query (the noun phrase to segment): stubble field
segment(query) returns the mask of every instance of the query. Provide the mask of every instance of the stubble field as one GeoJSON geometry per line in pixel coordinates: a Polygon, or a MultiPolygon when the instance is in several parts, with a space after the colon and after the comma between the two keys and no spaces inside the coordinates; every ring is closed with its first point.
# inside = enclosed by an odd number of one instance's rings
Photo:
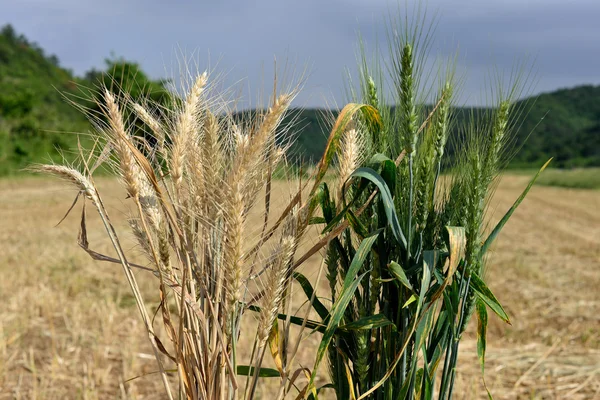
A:
{"type": "MultiPolygon", "coordinates": [[[[156,365],[134,302],[119,266],[93,261],[76,244],[81,204],[59,227],[55,227],[70,205],[76,193],[55,180],[29,178],[0,181],[0,381],[0,399],[161,399],[162,384],[155,372],[156,365]]],[[[486,380],[496,399],[600,399],[600,191],[575,190],[549,187],[535,187],[504,229],[491,255],[487,281],[510,315],[513,325],[509,326],[494,318],[490,318],[486,372],[486,380]]],[[[482,387],[474,334],[472,328],[462,344],[456,399],[487,398],[482,387]]],[[[127,238],[127,248],[136,253],[134,242],[126,232],[127,200],[114,179],[104,178],[98,184],[112,218],[127,238]]],[[[507,175],[501,180],[490,210],[490,223],[497,221],[526,185],[528,177],[507,175]]],[[[92,207],[88,207],[88,238],[93,249],[111,255],[111,249],[92,207]]],[[[140,270],[138,274],[148,304],[158,305],[154,277],[140,270]]],[[[303,345],[301,361],[309,367],[320,338],[313,334],[303,345]]],[[[306,275],[315,279],[320,257],[314,257],[303,268],[306,275]]],[[[283,198],[292,189],[278,182],[274,192],[283,198]]],[[[268,398],[268,385],[262,389],[263,398],[268,398]]]]}

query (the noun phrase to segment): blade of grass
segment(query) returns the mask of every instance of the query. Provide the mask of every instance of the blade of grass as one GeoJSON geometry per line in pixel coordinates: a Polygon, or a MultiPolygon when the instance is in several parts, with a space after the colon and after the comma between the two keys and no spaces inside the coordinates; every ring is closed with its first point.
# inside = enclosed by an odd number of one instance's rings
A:
{"type": "Polygon", "coordinates": [[[356,290],[362,279],[368,272],[365,272],[358,276],[355,276],[363,264],[378,236],[378,232],[362,241],[352,261],[342,286],[339,298],[332,307],[330,319],[318,349],[315,362],[309,382],[309,386],[313,385],[319,366],[336,331],[349,303],[352,299],[356,290]]]}
{"type": "Polygon", "coordinates": [[[314,309],[324,322],[329,316],[329,311],[322,303],[318,298],[314,297],[314,290],[312,286],[306,277],[302,274],[298,272],[294,272],[293,275],[294,279],[299,283],[303,290],[309,300],[313,299],[312,304],[314,309]]]}
{"type": "Polygon", "coordinates": [[[496,298],[490,290],[482,279],[476,274],[472,273],[471,275],[470,286],[481,300],[504,321],[510,325],[511,325],[510,319],[496,298]]]}
{"type": "Polygon", "coordinates": [[[352,173],[351,177],[359,177],[367,179],[378,187],[390,228],[397,242],[406,250],[407,246],[407,241],[402,230],[397,216],[393,199],[389,189],[382,177],[373,169],[366,167],[361,167],[352,173]]]}
{"type": "Polygon", "coordinates": [[[326,173],[329,166],[338,150],[340,140],[347,126],[357,112],[362,111],[365,118],[371,123],[381,126],[381,118],[376,108],[366,104],[348,103],[341,111],[337,118],[334,126],[331,132],[323,155],[317,167],[314,186],[310,192],[309,197],[313,195],[326,173]]]}
{"type": "Polygon", "coordinates": [[[490,234],[485,241],[481,249],[480,253],[480,257],[483,257],[506,223],[510,218],[514,212],[524,199],[540,175],[546,168],[552,160],[552,157],[544,164],[532,179],[528,185],[519,197],[503,217],[498,223],[490,234]]]}
{"type": "Polygon", "coordinates": [[[487,386],[485,379],[485,360],[486,344],[487,332],[488,316],[486,306],[482,301],[478,299],[476,303],[476,309],[478,318],[477,339],[477,351],[478,357],[480,364],[483,383],[488,396],[488,400],[492,400],[492,396],[487,386]]]}

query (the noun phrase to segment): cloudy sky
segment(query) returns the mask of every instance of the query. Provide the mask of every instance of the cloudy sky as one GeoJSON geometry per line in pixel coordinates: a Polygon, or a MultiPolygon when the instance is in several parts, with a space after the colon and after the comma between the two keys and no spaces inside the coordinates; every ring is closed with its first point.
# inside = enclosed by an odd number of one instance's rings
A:
{"type": "MultiPolygon", "coordinates": [[[[281,66],[286,58],[299,76],[306,69],[304,89],[297,101],[298,105],[309,106],[344,103],[344,68],[354,69],[358,31],[371,46],[378,40],[385,46],[385,20],[397,12],[398,4],[391,0],[220,0],[101,0],[0,0],[0,24],[11,23],[15,29],[43,47],[48,54],[57,54],[62,65],[80,75],[93,67],[102,68],[104,59],[112,53],[138,62],[153,78],[177,75],[177,55],[192,55],[199,69],[211,68],[223,74],[225,84],[230,85],[243,79],[243,86],[257,89],[272,76],[273,57],[277,57],[281,66]]],[[[600,0],[506,0],[498,1],[464,0],[430,0],[425,3],[431,16],[437,15],[437,23],[431,55],[446,57],[458,51],[458,71],[464,78],[462,102],[472,104],[480,102],[486,74],[495,69],[506,75],[520,61],[533,59],[536,78],[535,93],[582,84],[600,84],[600,0]]]]}

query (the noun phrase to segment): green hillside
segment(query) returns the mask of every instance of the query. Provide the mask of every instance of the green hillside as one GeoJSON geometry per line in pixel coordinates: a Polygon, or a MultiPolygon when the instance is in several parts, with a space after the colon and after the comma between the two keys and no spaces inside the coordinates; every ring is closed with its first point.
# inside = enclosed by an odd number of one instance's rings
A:
{"type": "Polygon", "coordinates": [[[70,149],[76,142],[76,136],[58,132],[87,130],[87,123],[84,116],[62,98],[61,92],[73,93],[77,91],[77,81],[69,71],[60,67],[57,57],[45,55],[42,49],[21,35],[17,35],[11,26],[4,26],[0,32],[0,174],[6,174],[26,166],[32,162],[39,162],[58,155],[57,148],[70,149]]]}
{"type": "MultiPolygon", "coordinates": [[[[60,67],[58,57],[51,55],[46,55],[43,49],[23,36],[17,34],[11,26],[7,25],[0,29],[0,175],[14,174],[33,163],[59,159],[63,156],[68,159],[74,159],[78,136],[73,133],[87,133],[91,127],[86,117],[78,108],[85,107],[89,112],[98,114],[99,110],[93,99],[97,94],[93,89],[101,84],[117,92],[118,87],[124,88],[134,99],[142,97],[151,98],[154,102],[164,104],[170,101],[170,94],[165,87],[167,81],[151,79],[141,71],[138,64],[119,58],[106,59],[105,71],[92,69],[86,73],[84,77],[76,77],[67,69],[60,67]]],[[[84,146],[88,144],[85,135],[80,135],[79,138],[84,146]]]]}
{"type": "MultiPolygon", "coordinates": [[[[538,166],[554,156],[553,167],[563,168],[600,166],[600,86],[586,85],[568,89],[563,89],[522,100],[513,109],[525,111],[515,126],[514,153],[511,163],[512,167],[525,167],[538,166]]],[[[323,117],[327,110],[307,109],[299,112],[297,126],[301,128],[297,141],[293,147],[294,152],[301,155],[306,160],[318,160],[326,144],[326,134],[323,130],[323,117]]],[[[459,108],[454,113],[456,120],[454,127],[454,135],[469,121],[472,115],[479,116],[488,110],[481,108],[477,109],[459,108]]]]}
{"type": "MultiPolygon", "coordinates": [[[[133,92],[133,97],[150,95],[155,101],[164,102],[169,98],[164,81],[152,81],[140,70],[139,65],[119,59],[107,60],[106,71],[91,70],[83,77],[76,77],[67,69],[60,66],[56,56],[45,54],[43,49],[15,32],[11,25],[0,29],[0,175],[15,173],[30,164],[59,158],[61,148],[67,156],[76,146],[77,136],[69,132],[87,132],[89,125],[84,115],[65,100],[63,95],[81,95],[79,87],[94,87],[99,80],[110,86],[111,79],[133,92]]],[[[527,113],[516,133],[515,149],[519,149],[512,161],[512,166],[520,167],[538,166],[550,157],[555,157],[554,167],[577,167],[600,166],[600,86],[587,86],[565,89],[523,100],[527,113]]],[[[325,147],[328,132],[326,128],[331,122],[331,111],[315,109],[293,110],[288,121],[293,123],[296,139],[291,148],[291,158],[311,162],[318,160],[325,147]]],[[[457,109],[455,129],[460,129],[473,113],[467,109],[457,109]]],[[[85,107],[93,107],[93,102],[85,102],[85,107]]],[[[477,109],[475,115],[487,110],[477,109]]]]}
{"type": "Polygon", "coordinates": [[[526,136],[531,133],[528,139],[514,159],[514,163],[529,164],[534,163],[539,164],[551,157],[555,157],[553,163],[554,167],[575,167],[600,166],[600,86],[585,85],[569,89],[563,89],[538,96],[525,119],[518,133],[519,142],[522,143],[526,136]]]}

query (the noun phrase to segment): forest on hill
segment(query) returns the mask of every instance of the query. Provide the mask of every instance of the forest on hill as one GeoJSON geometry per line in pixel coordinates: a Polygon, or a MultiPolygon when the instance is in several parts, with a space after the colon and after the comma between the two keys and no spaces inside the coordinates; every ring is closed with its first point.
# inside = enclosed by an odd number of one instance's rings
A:
{"type": "Polygon", "coordinates": [[[0,175],[7,175],[17,173],[32,163],[59,160],[63,156],[68,160],[74,160],[79,139],[84,146],[89,145],[86,133],[90,131],[91,127],[86,114],[95,113],[99,111],[92,100],[99,85],[104,84],[108,87],[122,86],[128,90],[134,98],[148,96],[157,102],[164,103],[170,94],[166,89],[165,81],[149,79],[137,64],[116,58],[107,59],[104,71],[92,69],[82,77],[75,76],[71,71],[61,66],[56,55],[47,55],[43,49],[23,36],[18,34],[12,26],[6,25],[0,29],[0,175]]]}
{"type": "MultiPolygon", "coordinates": [[[[115,58],[107,59],[104,70],[90,70],[83,76],[76,76],[68,69],[62,66],[56,56],[45,54],[44,49],[16,32],[12,26],[6,25],[0,29],[0,175],[14,174],[31,163],[55,160],[62,156],[72,160],[78,139],[74,132],[85,133],[92,129],[85,114],[98,112],[92,100],[99,82],[113,88],[115,82],[127,89],[134,98],[149,96],[153,101],[163,104],[172,104],[173,94],[167,90],[166,81],[149,79],[137,63],[115,58]]],[[[600,166],[600,86],[586,85],[552,92],[521,100],[514,109],[525,109],[522,120],[515,127],[513,167],[538,166],[550,157],[554,157],[554,167],[577,167],[600,166]]],[[[331,120],[337,111],[321,109],[295,109],[289,118],[295,124],[296,140],[290,150],[292,158],[310,163],[318,160],[324,149],[331,120]]],[[[485,109],[458,108],[453,111],[456,117],[454,129],[457,133],[468,125],[469,119],[486,113],[485,109]]],[[[80,140],[86,145],[86,135],[80,140]]]]}
{"type": "MultiPolygon", "coordinates": [[[[566,168],[600,166],[600,86],[584,85],[572,88],[559,90],[520,100],[513,108],[520,115],[514,125],[510,167],[517,168],[538,167],[553,156],[553,167],[566,168]]],[[[325,128],[335,111],[312,109],[297,110],[298,127],[300,131],[292,149],[295,154],[302,154],[305,160],[318,160],[324,149],[327,138],[325,128]]],[[[459,132],[467,129],[471,118],[481,118],[488,110],[481,108],[463,108],[454,108],[455,121],[453,125],[453,137],[460,137],[459,132]]]]}

